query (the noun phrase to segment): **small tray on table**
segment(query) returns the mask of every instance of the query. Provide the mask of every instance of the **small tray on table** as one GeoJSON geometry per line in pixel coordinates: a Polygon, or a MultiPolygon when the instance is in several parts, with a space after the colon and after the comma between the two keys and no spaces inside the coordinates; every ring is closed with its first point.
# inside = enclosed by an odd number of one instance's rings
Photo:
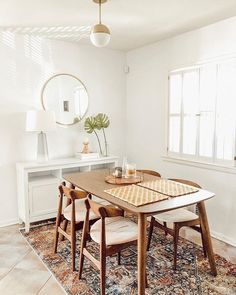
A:
{"type": "Polygon", "coordinates": [[[136,184],[141,182],[142,180],[141,176],[137,176],[128,178],[123,177],[121,178],[114,177],[113,175],[109,175],[105,177],[105,180],[107,183],[120,185],[131,184],[136,184]]]}

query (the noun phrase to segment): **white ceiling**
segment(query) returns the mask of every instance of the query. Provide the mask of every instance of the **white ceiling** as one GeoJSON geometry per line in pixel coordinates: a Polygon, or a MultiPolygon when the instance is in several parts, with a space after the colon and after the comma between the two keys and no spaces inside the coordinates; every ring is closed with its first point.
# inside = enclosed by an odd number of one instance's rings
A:
{"type": "MultiPolygon", "coordinates": [[[[231,17],[236,15],[236,0],[109,0],[103,7],[103,21],[110,29],[112,33],[112,40],[109,47],[116,49],[128,50],[163,39],[231,17]]],[[[90,26],[97,22],[97,5],[91,0],[0,0],[0,28],[44,37],[84,43],[88,42],[88,38],[90,26]]]]}

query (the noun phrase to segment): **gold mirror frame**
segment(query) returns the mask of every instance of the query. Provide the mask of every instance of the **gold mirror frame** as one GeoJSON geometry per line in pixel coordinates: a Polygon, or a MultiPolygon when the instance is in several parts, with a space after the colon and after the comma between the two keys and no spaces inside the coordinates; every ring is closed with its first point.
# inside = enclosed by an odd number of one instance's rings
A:
{"type": "Polygon", "coordinates": [[[82,81],[77,77],[74,75],[66,73],[60,73],[52,76],[47,80],[46,81],[43,86],[41,92],[41,103],[44,110],[47,110],[45,106],[44,99],[44,93],[47,86],[50,81],[59,76],[69,76],[77,80],[77,81],[81,83],[85,90],[87,94],[88,98],[88,106],[86,111],[83,116],[82,116],[80,120],[78,119],[79,120],[70,124],[64,124],[56,121],[57,124],[63,127],[69,127],[74,125],[82,121],[82,120],[85,116],[88,110],[89,104],[89,95],[86,87],[82,81]]]}

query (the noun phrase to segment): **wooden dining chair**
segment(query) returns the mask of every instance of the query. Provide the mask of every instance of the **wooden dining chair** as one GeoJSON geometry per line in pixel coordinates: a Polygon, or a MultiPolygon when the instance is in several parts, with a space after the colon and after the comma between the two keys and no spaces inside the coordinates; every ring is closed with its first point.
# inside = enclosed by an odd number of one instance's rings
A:
{"type": "Polygon", "coordinates": [[[142,173],[147,174],[158,177],[161,177],[161,174],[153,170],[138,169],[137,172],[138,172],[142,173]]]}
{"type": "Polygon", "coordinates": [[[84,259],[86,257],[99,269],[100,273],[100,283],[101,295],[105,295],[106,266],[106,257],[118,253],[118,264],[120,264],[120,254],[122,250],[132,245],[137,245],[138,233],[138,227],[136,223],[127,218],[123,217],[123,210],[114,207],[108,206],[104,207],[104,206],[95,202],[88,198],[86,201],[87,212],[83,228],[83,234],[81,243],[81,247],[79,267],[79,279],[81,279],[83,267],[84,259]],[[98,260],[87,250],[86,245],[89,235],[93,241],[100,245],[100,260],[98,260]],[[100,217],[100,219],[94,223],[91,227],[89,232],[89,219],[91,214],[95,214],[95,215],[100,217]]]}
{"type": "MultiPolygon", "coordinates": [[[[174,250],[174,268],[176,271],[177,261],[177,249],[179,236],[179,232],[182,227],[190,227],[197,231],[201,233],[202,242],[204,254],[206,258],[206,254],[204,238],[202,232],[200,220],[199,216],[196,213],[192,212],[187,208],[182,208],[173,210],[155,215],[151,217],[148,240],[148,250],[149,250],[151,242],[154,225],[155,226],[165,231],[165,235],[169,234],[173,236],[174,250]],[[173,229],[167,226],[168,222],[169,223],[173,224],[173,229]]],[[[176,182],[177,182],[195,187],[201,189],[199,185],[191,181],[182,179],[169,179],[176,182]]]]}
{"type": "MultiPolygon", "coordinates": [[[[54,244],[54,253],[57,253],[57,249],[59,237],[59,234],[68,239],[71,243],[72,266],[72,270],[75,271],[75,261],[76,233],[76,229],[81,228],[83,224],[87,210],[86,209],[85,201],[88,195],[87,192],[77,190],[66,187],[65,181],[59,187],[59,203],[56,221],[55,237],[54,244]],[[63,209],[63,200],[65,196],[69,202],[67,202],[67,206],[63,209]],[[67,223],[70,222],[70,234],[66,233],[67,223]]],[[[95,213],[91,212],[90,217],[91,221],[95,220],[99,218],[95,213]]]]}

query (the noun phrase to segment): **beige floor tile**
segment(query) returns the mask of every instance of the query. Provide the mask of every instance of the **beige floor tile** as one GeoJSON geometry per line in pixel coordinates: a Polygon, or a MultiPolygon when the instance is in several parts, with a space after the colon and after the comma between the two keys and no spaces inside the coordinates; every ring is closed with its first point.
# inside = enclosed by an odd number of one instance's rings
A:
{"type": "Polygon", "coordinates": [[[47,281],[50,277],[50,276],[49,272],[45,271],[33,270],[35,271],[14,268],[14,269],[7,274],[0,282],[0,294],[9,295],[36,295],[42,287],[47,281]]]}
{"type": "Polygon", "coordinates": [[[37,270],[44,271],[48,271],[44,264],[43,263],[40,259],[34,252],[35,251],[31,250],[15,267],[15,268],[25,270],[30,270],[32,271],[37,270]]]}
{"type": "Polygon", "coordinates": [[[67,294],[60,286],[57,282],[55,278],[52,276],[43,287],[37,295],[63,295],[67,294]]]}
{"type": "Polygon", "coordinates": [[[0,281],[8,272],[9,274],[9,271],[13,268],[11,267],[4,267],[0,266],[0,281]]]}
{"type": "Polygon", "coordinates": [[[20,225],[14,225],[12,226],[0,228],[0,244],[12,243],[19,244],[26,244],[26,242],[25,240],[19,232],[20,225]]]}
{"type": "Polygon", "coordinates": [[[31,249],[19,232],[19,227],[18,225],[16,226],[12,226],[4,228],[0,228],[0,280],[7,273],[20,261],[21,261],[24,256],[31,251],[31,249]]]}
{"type": "Polygon", "coordinates": [[[19,247],[14,247],[10,246],[8,250],[2,249],[0,245],[0,279],[4,277],[9,271],[27,255],[30,251],[29,249],[19,249],[19,247]]]}
{"type": "Polygon", "coordinates": [[[51,275],[36,255],[32,251],[24,257],[21,262],[18,263],[0,282],[0,294],[9,295],[17,294],[18,295],[36,295],[39,291],[48,280],[51,276],[51,275]]]}

